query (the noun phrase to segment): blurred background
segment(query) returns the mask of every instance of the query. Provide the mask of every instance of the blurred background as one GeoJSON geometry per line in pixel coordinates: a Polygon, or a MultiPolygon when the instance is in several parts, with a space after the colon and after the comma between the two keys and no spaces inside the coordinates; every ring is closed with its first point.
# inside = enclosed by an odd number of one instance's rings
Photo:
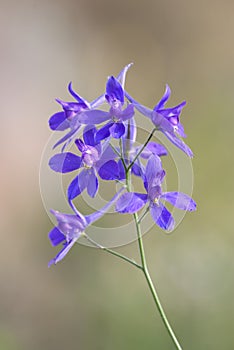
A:
{"type": "MultiPolygon", "coordinates": [[[[233,107],[234,55],[233,44],[234,22],[234,2],[229,0],[163,1],[52,0],[1,0],[0,22],[1,122],[0,154],[1,158],[1,200],[0,309],[0,350],[125,349],[175,349],[154,306],[142,274],[124,262],[91,248],[80,245],[73,249],[62,263],[48,270],[47,263],[56,254],[56,249],[51,247],[47,238],[48,231],[53,227],[41,200],[39,184],[39,169],[42,152],[51,134],[47,122],[49,116],[59,110],[54,98],[68,99],[67,84],[71,79],[75,89],[89,101],[104,90],[107,76],[116,75],[128,62],[135,62],[128,75],[126,88],[137,99],[152,107],[162,95],[167,82],[173,91],[169,107],[187,99],[187,105],[182,114],[182,120],[188,137],[187,142],[194,151],[193,165],[195,177],[193,198],[199,203],[197,213],[187,214],[177,230],[171,235],[165,235],[155,227],[144,237],[150,270],[167,314],[184,349],[195,350],[221,349],[230,350],[234,348],[234,290],[233,181],[234,175],[233,150],[233,130],[234,124],[233,107]]],[[[138,259],[136,244],[130,244],[117,250],[138,259]]]]}

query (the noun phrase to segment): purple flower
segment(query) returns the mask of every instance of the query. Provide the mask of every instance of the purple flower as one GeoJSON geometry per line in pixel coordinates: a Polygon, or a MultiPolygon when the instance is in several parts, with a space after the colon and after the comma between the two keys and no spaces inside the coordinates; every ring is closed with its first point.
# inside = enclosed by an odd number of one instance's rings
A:
{"type": "Polygon", "coordinates": [[[70,131],[54,145],[54,148],[66,141],[68,141],[63,148],[64,149],[69,142],[70,138],[71,140],[80,128],[82,125],[78,122],[77,116],[86,110],[92,109],[90,104],[75,92],[72,88],[72,83],[70,82],[68,86],[68,90],[77,102],[65,102],[59,99],[55,99],[62,107],[64,111],[56,113],[50,117],[49,121],[49,125],[52,130],[60,131],[64,131],[70,128],[70,131]]]}
{"type": "Polygon", "coordinates": [[[113,163],[115,167],[114,159],[116,158],[116,155],[110,146],[107,142],[102,145],[100,143],[96,143],[95,139],[96,129],[94,126],[87,126],[84,130],[83,137],[84,141],[80,139],[76,140],[75,143],[78,149],[81,153],[81,156],[77,156],[76,154],[69,152],[60,153],[53,156],[48,163],[51,169],[57,172],[66,173],[81,169],[78,175],[73,179],[68,188],[68,197],[69,201],[73,199],[82,193],[86,189],[90,197],[94,197],[98,190],[98,183],[97,172],[104,180],[119,179],[119,169],[115,174],[115,178],[113,178],[113,163]],[[103,172],[103,165],[105,168],[105,172],[103,172]]]}
{"type": "MultiPolygon", "coordinates": [[[[93,101],[89,103],[76,93],[72,88],[71,81],[68,86],[68,90],[77,102],[65,102],[59,99],[55,100],[62,106],[63,110],[64,111],[56,113],[50,117],[49,121],[49,125],[52,130],[62,131],[66,130],[70,128],[70,131],[55,144],[53,148],[56,148],[59,144],[65,143],[62,149],[62,153],[68,145],[68,144],[72,142],[77,133],[81,126],[80,122],[79,117],[84,111],[91,110],[98,107],[105,102],[105,95],[103,94],[93,101]]],[[[130,63],[122,69],[117,78],[121,85],[124,86],[127,71],[131,67],[132,63],[130,63]]],[[[96,124],[90,120],[84,124],[96,124]]],[[[97,120],[99,121],[102,116],[97,120]]]]}
{"type": "Polygon", "coordinates": [[[174,107],[170,108],[165,108],[165,105],[171,95],[171,91],[168,85],[166,85],[166,89],[164,94],[162,98],[152,110],[140,104],[136,101],[125,91],[125,94],[129,101],[133,103],[135,108],[141,113],[147,117],[151,119],[155,126],[162,132],[163,132],[168,139],[179,148],[185,152],[189,157],[193,156],[191,149],[182,141],[181,137],[186,137],[184,130],[179,118],[183,108],[186,103],[185,101],[174,107]]]}
{"type": "Polygon", "coordinates": [[[62,243],[63,247],[61,251],[48,263],[49,268],[52,264],[56,264],[63,259],[72,247],[83,234],[84,236],[85,229],[104,215],[115,201],[123,189],[121,189],[102,209],[89,215],[84,216],[79,212],[77,210],[73,204],[71,203],[73,210],[75,214],[67,214],[61,213],[57,211],[51,210],[51,212],[56,218],[57,222],[57,226],[50,231],[48,235],[52,245],[56,246],[62,243]]]}
{"type": "Polygon", "coordinates": [[[109,121],[101,128],[100,128],[96,135],[96,141],[98,142],[111,136],[118,139],[125,134],[125,122],[133,117],[134,113],[134,109],[133,104],[129,104],[125,109],[123,109],[124,101],[124,91],[122,86],[118,80],[112,75],[107,81],[105,98],[108,103],[110,107],[109,112],[98,110],[94,110],[88,111],[80,116],[79,120],[81,124],[100,124],[106,121],[109,121]]]}
{"type": "Polygon", "coordinates": [[[162,192],[162,183],[165,176],[165,172],[162,168],[161,161],[158,156],[152,155],[149,159],[146,166],[144,184],[147,194],[133,192],[129,192],[122,195],[116,204],[116,210],[121,213],[135,213],[144,207],[148,202],[150,212],[153,219],[158,226],[165,230],[172,230],[174,226],[174,220],[171,214],[163,204],[161,200],[164,200],[170,203],[177,208],[188,211],[194,211],[196,208],[196,203],[186,194],[178,192],[162,192]]]}

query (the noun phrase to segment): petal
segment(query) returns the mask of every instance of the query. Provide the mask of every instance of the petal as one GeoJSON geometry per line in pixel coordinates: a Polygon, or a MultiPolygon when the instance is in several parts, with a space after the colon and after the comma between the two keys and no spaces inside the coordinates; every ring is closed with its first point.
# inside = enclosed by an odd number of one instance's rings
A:
{"type": "Polygon", "coordinates": [[[97,131],[95,126],[91,125],[87,125],[84,129],[83,134],[84,143],[91,146],[95,146],[96,142],[95,144],[95,135],[97,131]]]}
{"type": "Polygon", "coordinates": [[[114,196],[103,208],[98,211],[86,216],[85,217],[86,223],[89,224],[94,223],[92,222],[96,221],[102,217],[109,209],[118,198],[120,194],[121,194],[124,189],[124,187],[120,189],[114,196]]]}
{"type": "Polygon", "coordinates": [[[78,102],[83,104],[87,106],[88,108],[90,107],[88,102],[86,101],[80,96],[72,89],[72,82],[70,82],[68,86],[68,89],[70,93],[78,102]]]}
{"type": "Polygon", "coordinates": [[[125,82],[126,75],[129,69],[133,64],[134,63],[129,63],[131,64],[126,65],[120,73],[118,74],[117,79],[120,83],[124,90],[125,82]]]}
{"type": "Polygon", "coordinates": [[[193,157],[193,153],[191,149],[179,138],[173,133],[165,132],[163,132],[168,139],[175,145],[183,151],[191,158],[193,157]]]}
{"type": "Polygon", "coordinates": [[[128,156],[127,156],[129,151],[132,150],[133,145],[136,140],[137,130],[136,121],[135,123],[135,118],[130,118],[132,119],[128,119],[125,123],[124,121],[125,129],[125,133],[123,136],[122,141],[123,149],[123,153],[126,158],[128,158],[128,156]]]}
{"type": "Polygon", "coordinates": [[[73,137],[75,137],[75,135],[79,130],[81,126],[80,124],[79,127],[78,125],[76,129],[74,129],[70,130],[67,134],[58,141],[56,143],[53,147],[53,149],[55,148],[66,141],[67,141],[66,145],[64,147],[63,145],[63,150],[65,149],[68,144],[72,141],[73,137]]]}
{"type": "Polygon", "coordinates": [[[74,170],[79,169],[81,164],[81,158],[72,153],[68,152],[64,153],[60,153],[53,156],[49,161],[49,165],[51,169],[57,172],[65,173],[70,172],[74,170]]]}
{"type": "Polygon", "coordinates": [[[55,227],[49,232],[48,236],[50,240],[52,245],[55,246],[56,246],[62,242],[66,239],[65,235],[56,227],[55,227]]]}
{"type": "Polygon", "coordinates": [[[167,209],[162,203],[158,203],[160,204],[158,205],[155,204],[151,206],[150,211],[152,217],[156,224],[161,228],[165,230],[172,230],[174,227],[174,220],[171,214],[167,209]]]}
{"type": "Polygon", "coordinates": [[[56,113],[50,117],[49,121],[49,125],[52,130],[62,131],[67,129],[68,127],[69,129],[69,122],[66,118],[66,116],[64,112],[63,111],[61,112],[56,113]]]}
{"type": "Polygon", "coordinates": [[[120,159],[118,162],[118,179],[120,180],[124,180],[126,177],[125,171],[122,160],[120,159]]]}
{"type": "Polygon", "coordinates": [[[94,198],[96,194],[98,189],[98,180],[93,169],[92,168],[89,172],[89,174],[87,186],[87,191],[90,197],[94,198]]]}
{"type": "Polygon", "coordinates": [[[164,94],[160,101],[158,103],[154,108],[155,112],[156,111],[159,109],[164,108],[165,103],[167,102],[170,97],[171,93],[170,87],[167,85],[166,84],[166,89],[164,94]]]}
{"type": "Polygon", "coordinates": [[[170,132],[174,132],[174,127],[167,118],[162,115],[161,113],[153,111],[152,114],[151,119],[155,126],[160,130],[164,132],[165,131],[170,132]]]}
{"type": "Polygon", "coordinates": [[[82,170],[82,172],[77,176],[73,179],[68,188],[67,192],[68,200],[70,201],[72,200],[83,192],[87,185],[86,178],[86,170],[82,170]]]}
{"type": "Polygon", "coordinates": [[[124,93],[123,89],[121,85],[118,81],[114,76],[111,76],[108,80],[106,86],[106,98],[109,103],[111,103],[111,100],[117,100],[121,102],[122,103],[124,103],[124,93]]]}
{"type": "Polygon", "coordinates": [[[97,131],[95,139],[95,142],[98,143],[102,140],[103,140],[109,137],[110,135],[110,129],[109,131],[110,127],[114,124],[112,123],[108,123],[105,125],[97,131]]]}
{"type": "Polygon", "coordinates": [[[117,163],[115,161],[111,160],[102,165],[98,171],[99,176],[103,179],[106,180],[118,180],[119,178],[119,167],[117,163]]]}
{"type": "Polygon", "coordinates": [[[99,110],[88,110],[90,111],[86,111],[80,114],[78,119],[81,124],[99,124],[110,119],[110,115],[109,112],[107,112],[99,110]]]}
{"type": "Polygon", "coordinates": [[[49,262],[48,266],[49,268],[52,264],[56,264],[63,259],[72,247],[75,244],[78,239],[79,238],[75,238],[66,243],[65,244],[63,248],[56,256],[56,257],[49,262]]]}
{"type": "Polygon", "coordinates": [[[92,109],[96,108],[106,102],[105,95],[106,94],[103,94],[90,103],[90,105],[92,109]]]}
{"type": "Polygon", "coordinates": [[[152,154],[156,155],[160,157],[166,155],[168,153],[166,149],[163,145],[155,143],[156,142],[149,142],[141,154],[141,157],[145,159],[148,159],[152,154]]]}
{"type": "Polygon", "coordinates": [[[128,192],[128,193],[123,194],[119,199],[116,204],[116,211],[120,212],[121,213],[129,213],[131,214],[136,212],[143,208],[143,206],[147,203],[148,199],[147,194],[135,193],[128,192]]]}
{"type": "Polygon", "coordinates": [[[152,183],[153,181],[155,182],[156,177],[157,179],[157,174],[161,172],[162,171],[162,167],[161,160],[157,155],[152,155],[149,159],[146,166],[145,176],[146,176],[147,183],[152,183]]]}
{"type": "MultiPolygon", "coordinates": [[[[103,149],[104,149],[102,154],[100,158],[96,163],[96,169],[100,169],[101,166],[105,163],[110,160],[114,160],[117,156],[115,152],[113,151],[112,147],[108,144],[106,144],[104,143],[103,149]]],[[[110,141],[106,140],[107,141],[109,142],[110,141]]]]}
{"type": "Polygon", "coordinates": [[[131,169],[131,170],[135,176],[142,176],[142,170],[140,166],[135,163],[134,164],[131,169]]]}
{"type": "Polygon", "coordinates": [[[192,211],[196,210],[196,204],[194,200],[186,194],[178,192],[168,192],[161,195],[161,198],[167,201],[173,205],[174,206],[182,210],[191,211],[192,211]]]}
{"type": "Polygon", "coordinates": [[[135,112],[134,110],[134,106],[133,104],[129,104],[122,112],[120,116],[120,119],[123,121],[125,121],[132,118],[135,112]]]}
{"type": "Polygon", "coordinates": [[[132,103],[133,103],[134,107],[142,114],[149,118],[151,118],[152,114],[152,110],[147,107],[144,106],[139,103],[135,100],[125,91],[125,95],[128,100],[132,103]]]}
{"type": "Polygon", "coordinates": [[[112,137],[118,139],[122,137],[125,132],[125,127],[123,123],[119,122],[117,123],[115,123],[111,126],[110,131],[112,137]]]}
{"type": "Polygon", "coordinates": [[[166,117],[170,120],[172,118],[171,122],[173,125],[177,125],[179,121],[179,115],[180,115],[183,108],[186,104],[186,101],[183,101],[183,102],[179,104],[176,106],[170,108],[162,109],[158,109],[157,111],[165,117],[166,117]]]}

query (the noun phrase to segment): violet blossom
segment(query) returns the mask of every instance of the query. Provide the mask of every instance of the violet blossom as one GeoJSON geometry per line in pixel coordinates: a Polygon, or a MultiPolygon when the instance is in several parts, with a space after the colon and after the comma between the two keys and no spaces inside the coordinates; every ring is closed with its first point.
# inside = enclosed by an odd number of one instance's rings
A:
{"type": "Polygon", "coordinates": [[[129,192],[122,195],[116,204],[116,210],[120,213],[125,213],[132,214],[138,211],[148,204],[148,208],[153,219],[158,226],[165,230],[172,230],[174,226],[174,220],[171,214],[161,201],[164,200],[170,203],[174,206],[182,210],[193,211],[196,209],[196,203],[186,194],[178,192],[167,192],[163,193],[162,188],[162,183],[165,176],[165,172],[162,167],[160,158],[153,154],[149,159],[146,166],[144,177],[144,184],[146,193],[129,192]]]}

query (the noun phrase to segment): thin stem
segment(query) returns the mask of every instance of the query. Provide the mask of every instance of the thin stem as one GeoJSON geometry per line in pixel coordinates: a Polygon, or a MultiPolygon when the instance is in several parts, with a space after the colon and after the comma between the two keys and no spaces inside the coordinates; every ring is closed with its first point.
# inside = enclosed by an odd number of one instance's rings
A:
{"type": "MultiPolygon", "coordinates": [[[[160,300],[155,288],[148,270],[145,254],[143,243],[143,241],[141,231],[140,222],[143,218],[139,219],[137,213],[133,214],[137,233],[137,237],[140,255],[141,259],[142,269],[143,272],[150,290],[154,301],[157,308],[164,324],[168,333],[177,349],[178,350],[182,350],[182,348],[179,343],[172,329],[161,304],[160,300]]],[[[131,190],[131,181],[129,169],[126,172],[126,187],[129,193],[131,190]]]]}
{"type": "Polygon", "coordinates": [[[115,147],[110,143],[110,145],[114,152],[121,158],[121,155],[115,147]]]}
{"type": "Polygon", "coordinates": [[[138,224],[140,224],[149,211],[150,209],[149,205],[142,215],[138,220],[138,224]]]}
{"type": "Polygon", "coordinates": [[[149,287],[155,303],[158,309],[159,313],[166,328],[174,344],[178,350],[182,350],[182,348],[179,343],[172,329],[168,320],[161,304],[160,300],[153,283],[150,275],[148,269],[146,261],[142,238],[141,231],[137,214],[133,214],[134,218],[137,232],[138,242],[141,259],[143,272],[149,287]]]}
{"type": "Polygon", "coordinates": [[[143,151],[147,145],[150,141],[154,133],[157,129],[158,128],[154,128],[152,131],[144,144],[138,152],[130,164],[127,169],[127,173],[129,171],[134,164],[135,162],[143,151]]]}
{"type": "Polygon", "coordinates": [[[104,247],[103,246],[99,244],[91,238],[86,234],[82,235],[92,244],[98,248],[103,250],[117,257],[121,258],[121,259],[126,261],[138,268],[142,270],[142,266],[137,263],[133,260],[119,253],[108,248],[104,247]]]}

